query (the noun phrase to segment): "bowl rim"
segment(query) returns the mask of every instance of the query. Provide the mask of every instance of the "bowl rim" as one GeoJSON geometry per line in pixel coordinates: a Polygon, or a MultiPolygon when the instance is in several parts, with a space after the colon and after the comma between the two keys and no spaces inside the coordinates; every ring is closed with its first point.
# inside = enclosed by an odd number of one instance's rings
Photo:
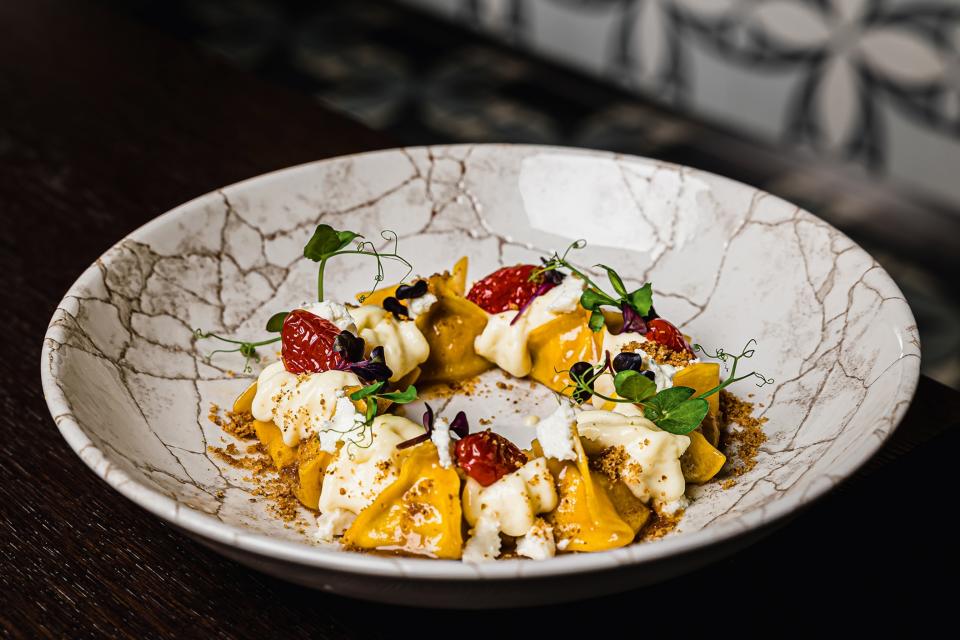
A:
{"type": "MultiPolygon", "coordinates": [[[[477,564],[453,560],[380,556],[320,547],[276,538],[222,522],[139,482],[111,463],[111,458],[98,448],[74,419],[69,401],[58,380],[59,367],[51,346],[59,343],[58,317],[61,310],[91,278],[101,260],[122,242],[166,225],[226,191],[288,178],[292,174],[350,159],[421,151],[489,149],[503,148],[555,152],[601,158],[635,160],[711,178],[782,200],[756,187],[706,171],[636,155],[561,146],[491,143],[400,147],[332,157],[283,168],[248,178],[200,195],[156,217],[121,238],[84,270],[58,303],[45,334],[41,351],[41,384],[48,408],[63,438],[87,466],[116,491],[150,513],[200,538],[264,557],[314,568],[371,576],[431,580],[489,580],[543,578],[647,564],[725,542],[739,534],[763,528],[802,510],[846,480],[869,460],[897,428],[911,402],[919,380],[920,354],[904,353],[874,379],[874,383],[899,363],[900,376],[894,408],[884,431],[874,430],[876,436],[863,443],[841,472],[815,476],[807,482],[808,490],[793,500],[778,499],[726,522],[648,543],[639,543],[603,552],[562,555],[542,562],[516,559],[477,564]]],[[[827,222],[798,206],[798,210],[848,240],[860,253],[871,254],[827,222]]],[[[876,266],[892,291],[903,298],[901,290],[880,265],[876,266]]],[[[904,298],[904,326],[916,326],[912,311],[904,298]]]]}

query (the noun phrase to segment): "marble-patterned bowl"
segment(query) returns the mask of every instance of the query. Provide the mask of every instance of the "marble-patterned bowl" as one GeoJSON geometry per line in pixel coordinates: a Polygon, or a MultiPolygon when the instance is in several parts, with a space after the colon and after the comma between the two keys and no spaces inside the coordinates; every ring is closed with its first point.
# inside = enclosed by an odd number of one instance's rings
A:
{"type": "MultiPolygon", "coordinates": [[[[479,145],[390,150],[317,162],[266,175],[210,193],[164,214],[113,246],[74,283],[53,315],[42,351],[42,380],[50,411],[67,442],[94,472],[127,498],[231,558],[292,581],[351,596],[416,605],[483,607],[557,601],[615,591],[660,580],[729,553],[828,491],[867,460],[895,428],[911,400],[918,377],[919,349],[914,319],[898,288],[875,260],[837,230],[794,205],[744,185],[711,174],[634,157],[550,147],[479,145]],[[762,404],[769,438],[754,469],[727,490],[714,483],[699,489],[678,530],[664,539],[601,553],[562,556],[546,561],[510,560],[482,565],[358,554],[316,545],[309,535],[272,517],[263,501],[251,501],[251,483],[207,450],[230,439],[207,419],[210,403],[228,406],[250,380],[231,374],[244,366],[236,354],[204,358],[215,346],[194,340],[195,327],[243,337],[262,336],[267,317],[315,295],[315,265],[300,258],[304,241],[320,221],[377,239],[384,228],[398,232],[401,251],[422,275],[447,268],[462,254],[470,257],[472,278],[504,265],[532,261],[581,237],[590,245],[574,257],[581,264],[607,263],[632,276],[632,283],[654,282],[658,309],[707,346],[737,349],[752,337],[759,342],[752,364],[777,381],[761,389],[740,386],[762,404]]],[[[525,413],[540,413],[542,392],[517,383],[512,390],[461,398],[474,417],[495,416],[495,428],[529,441],[512,400],[519,398],[525,413]]],[[[339,258],[328,266],[328,295],[345,300],[371,284],[372,264],[359,259],[339,258]]]]}

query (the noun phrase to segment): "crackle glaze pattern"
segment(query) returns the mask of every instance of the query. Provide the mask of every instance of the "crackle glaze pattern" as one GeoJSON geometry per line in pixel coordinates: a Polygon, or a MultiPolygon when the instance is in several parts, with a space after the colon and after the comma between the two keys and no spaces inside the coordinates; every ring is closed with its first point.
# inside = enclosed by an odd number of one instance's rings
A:
{"type": "MultiPolygon", "coordinates": [[[[41,370],[50,409],[64,437],[93,470],[124,495],[189,532],[261,566],[275,560],[298,564],[301,575],[312,568],[385,576],[449,578],[544,576],[637,564],[700,548],[772,521],[820,495],[856,469],[894,429],[910,401],[918,376],[919,348],[911,312],[893,282],[869,255],[827,224],[785,201],[717,176],[634,157],[542,147],[483,145],[401,149],[336,159],[293,168],[219,190],[179,207],[123,239],[85,272],[58,306],[45,340],[41,370]],[[634,276],[632,284],[654,281],[659,312],[680,324],[704,346],[737,349],[753,336],[760,342],[752,364],[777,380],[763,389],[739,388],[763,404],[769,438],[754,469],[727,491],[714,484],[694,491],[692,504],[677,532],[663,540],[605,553],[560,557],[546,562],[508,561],[478,567],[459,563],[375,557],[322,548],[268,514],[262,501],[253,501],[243,475],[206,451],[229,439],[206,418],[211,402],[227,407],[250,380],[230,375],[243,367],[236,353],[203,358],[216,345],[194,340],[193,329],[200,327],[230,336],[257,337],[267,317],[315,295],[315,266],[298,256],[314,226],[322,221],[379,239],[380,229],[397,230],[401,251],[422,275],[447,268],[462,254],[470,257],[472,278],[517,261],[532,261],[581,237],[590,245],[573,257],[583,266],[603,262],[634,276]]],[[[549,412],[548,393],[518,383],[510,393],[496,390],[496,372],[484,377],[491,394],[448,400],[446,410],[466,407],[473,418],[494,417],[496,428],[521,441],[529,441],[532,429],[522,426],[522,415],[549,412]],[[528,392],[539,401],[519,413],[510,399],[528,392]]],[[[342,300],[371,285],[371,263],[344,257],[328,265],[328,295],[342,300]]]]}

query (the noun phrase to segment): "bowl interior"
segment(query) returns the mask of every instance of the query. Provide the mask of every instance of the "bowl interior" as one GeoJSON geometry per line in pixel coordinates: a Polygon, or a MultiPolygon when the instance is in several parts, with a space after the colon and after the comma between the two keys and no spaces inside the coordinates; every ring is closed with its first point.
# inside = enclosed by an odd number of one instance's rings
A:
{"type": "MultiPolygon", "coordinates": [[[[894,429],[911,399],[918,375],[919,349],[913,318],[897,287],[870,256],[825,222],[776,197],[714,175],[639,158],[544,147],[482,145],[391,150],[310,164],[253,179],[198,198],[159,218],[117,244],[83,274],[58,307],[45,342],[43,375],[50,408],[67,440],[99,475],[136,502],[185,528],[218,541],[319,566],[336,564],[360,571],[403,571],[405,575],[466,576],[574,570],[611,562],[634,562],[717,540],[791,512],[855,471],[894,429]],[[303,244],[320,221],[357,231],[384,248],[391,242],[381,231],[396,233],[400,251],[423,276],[450,267],[462,254],[470,258],[470,278],[477,278],[503,265],[534,261],[581,238],[589,245],[571,257],[581,265],[610,264],[635,285],[653,281],[657,308],[707,348],[738,352],[749,339],[757,339],[756,355],[748,364],[776,380],[760,390],[743,381],[735,390],[761,405],[768,437],[754,469],[725,490],[715,483],[699,489],[678,530],[666,539],[606,553],[479,569],[455,563],[363,557],[319,547],[311,541],[309,524],[286,526],[250,495],[254,485],[208,450],[231,440],[207,418],[211,403],[227,407],[250,380],[237,353],[204,358],[216,345],[193,339],[197,327],[229,336],[259,337],[268,316],[315,296],[315,264],[300,258],[303,244]]],[[[445,410],[467,409],[472,420],[493,419],[493,427],[526,445],[532,434],[521,418],[550,412],[550,394],[524,381],[508,381],[493,372],[484,377],[485,392],[452,399],[445,410]]],[[[373,284],[373,263],[345,256],[328,265],[327,295],[345,301],[373,284]]],[[[388,264],[387,279],[403,274],[388,264]]]]}

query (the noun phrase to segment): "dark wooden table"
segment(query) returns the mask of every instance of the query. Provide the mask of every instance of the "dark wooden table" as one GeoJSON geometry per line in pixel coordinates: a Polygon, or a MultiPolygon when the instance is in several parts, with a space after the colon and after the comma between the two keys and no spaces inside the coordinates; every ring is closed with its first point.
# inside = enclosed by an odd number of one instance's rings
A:
{"type": "Polygon", "coordinates": [[[955,590],[931,580],[956,565],[957,552],[949,521],[955,510],[949,488],[960,450],[960,394],[923,377],[915,401],[897,435],[860,476],[760,543],[726,561],[656,587],[572,606],[497,613],[420,612],[347,600],[282,583],[224,559],[164,525],[105,486],[65,445],[48,414],[39,384],[39,352],[43,332],[57,301],[75,277],[116,239],[165,210],[209,190],[260,173],[319,158],[389,146],[391,141],[309,101],[230,69],[189,47],[130,24],[92,4],[46,0],[5,0],[0,7],[0,173],[0,277],[7,294],[0,391],[0,636],[33,637],[395,637],[422,629],[460,634],[470,629],[516,631],[535,625],[538,633],[569,624],[572,612],[588,624],[629,623],[638,635],[659,624],[710,622],[714,633],[736,632],[759,615],[779,619],[821,620],[833,610],[886,621],[922,601],[925,612],[914,624],[931,624],[955,590]]]}

